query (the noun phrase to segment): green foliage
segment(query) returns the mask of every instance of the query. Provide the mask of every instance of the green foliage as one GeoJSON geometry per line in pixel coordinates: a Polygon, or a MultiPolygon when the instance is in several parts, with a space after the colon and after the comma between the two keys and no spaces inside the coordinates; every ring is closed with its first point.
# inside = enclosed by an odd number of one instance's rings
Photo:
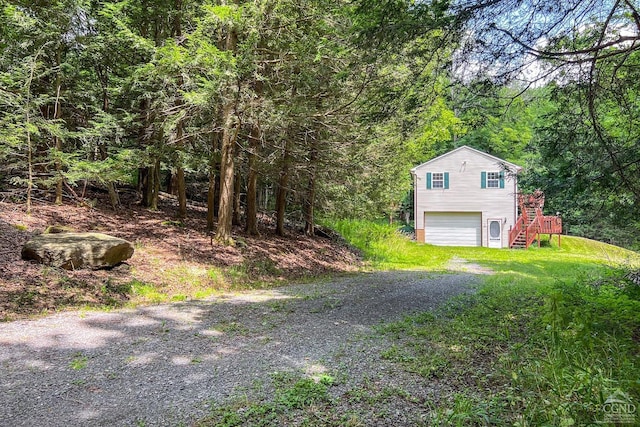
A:
{"type": "MultiPolygon", "coordinates": [[[[456,143],[460,145],[465,144],[522,166],[526,156],[526,150],[533,136],[533,129],[536,112],[538,108],[538,101],[533,90],[522,94],[520,89],[511,87],[502,87],[481,81],[457,86],[452,90],[450,101],[459,112],[459,120],[467,126],[467,131],[456,143]]],[[[454,147],[445,147],[449,149],[454,147]]]]}
{"type": "MultiPolygon", "coordinates": [[[[582,75],[569,73],[560,81],[550,83],[538,92],[545,98],[544,106],[539,109],[529,150],[536,154],[522,183],[527,187],[541,186],[547,195],[548,209],[562,213],[564,222],[572,233],[633,248],[638,248],[638,199],[640,195],[639,165],[638,160],[640,130],[635,107],[639,85],[637,66],[640,57],[638,52],[631,52],[623,58],[612,57],[599,61],[591,81],[587,82],[582,75]]],[[[586,28],[576,35],[572,43],[581,45],[596,37],[586,28]]]]}
{"type": "Polygon", "coordinates": [[[544,403],[528,409],[527,417],[535,421],[559,424],[573,420],[579,425],[603,417],[602,408],[604,400],[616,390],[623,390],[636,401],[640,395],[637,379],[638,364],[635,355],[639,344],[635,341],[640,325],[638,311],[640,300],[629,297],[629,292],[634,295],[638,286],[621,278],[621,271],[615,271],[601,280],[584,279],[573,282],[555,284],[547,294],[543,313],[546,329],[537,333],[537,337],[544,343],[544,349],[539,352],[540,359],[523,358],[521,367],[515,371],[514,384],[532,393],[536,392],[545,398],[544,403]]]}
{"type": "Polygon", "coordinates": [[[211,415],[197,423],[198,426],[226,426],[230,427],[244,425],[267,426],[275,426],[289,423],[294,421],[298,422],[301,418],[306,420],[305,424],[309,422],[304,413],[314,407],[330,404],[329,388],[333,386],[335,381],[330,375],[322,375],[317,378],[300,378],[295,375],[284,373],[277,373],[273,377],[275,391],[272,399],[254,402],[239,400],[213,409],[211,415]]]}
{"type": "Polygon", "coordinates": [[[338,220],[332,221],[326,220],[325,224],[336,231],[365,255],[366,260],[370,262],[374,267],[382,269],[393,269],[414,268],[438,270],[443,268],[451,256],[444,251],[434,250],[423,250],[410,241],[407,237],[403,235],[394,227],[387,224],[363,220],[338,220]]]}
{"type": "MultiPolygon", "coordinates": [[[[86,180],[115,191],[114,184],[132,184],[136,169],[160,168],[138,184],[146,188],[170,174],[200,181],[221,161],[219,142],[224,133],[236,135],[235,174],[249,175],[248,156],[254,156],[267,209],[277,186],[287,189],[288,212],[299,218],[304,207],[316,206],[329,216],[366,218],[393,217],[411,188],[409,168],[465,143],[517,163],[527,163],[522,188],[546,190],[549,210],[562,212],[571,232],[633,247],[638,246],[638,121],[637,117],[638,51],[599,57],[590,82],[570,68],[543,87],[501,86],[493,73],[473,78],[466,64],[465,23],[489,25],[479,39],[496,30],[482,19],[483,11],[508,13],[541,12],[542,2],[512,4],[505,0],[470,7],[449,2],[287,0],[231,3],[197,0],[166,2],[58,0],[47,2],[3,2],[0,9],[0,178],[4,184],[49,190],[86,180]],[[287,185],[278,184],[281,176],[288,180],[287,185]]],[[[599,26],[588,25],[575,32],[548,39],[549,47],[563,51],[575,46],[592,46],[599,26]]],[[[562,1],[556,12],[560,23],[575,12],[562,1]]],[[[628,2],[617,2],[625,13],[615,13],[616,21],[629,24],[628,2]]],[[[504,37],[497,37],[483,46],[498,57],[505,53],[492,50],[504,37]]],[[[483,70],[485,64],[474,62],[471,68],[483,70]]]]}
{"type": "Polygon", "coordinates": [[[639,300],[629,298],[627,291],[609,285],[593,284],[594,278],[574,281],[570,280],[542,286],[534,280],[517,280],[508,285],[501,284],[495,279],[489,281],[478,294],[442,310],[432,320],[425,323],[412,317],[383,328],[384,332],[400,338],[399,344],[387,351],[384,356],[427,378],[435,377],[464,392],[443,398],[434,416],[440,422],[451,423],[462,418],[469,422],[493,424],[542,425],[570,425],[571,420],[578,425],[593,423],[602,416],[602,405],[605,399],[617,389],[624,390],[636,402],[640,394],[637,379],[638,362],[635,356],[639,346],[634,338],[640,329],[639,300]],[[467,403],[461,407],[458,399],[462,399],[467,403]]]}
{"type": "Polygon", "coordinates": [[[321,375],[318,379],[308,378],[297,380],[292,386],[284,388],[277,387],[276,390],[275,400],[277,405],[281,405],[288,409],[301,409],[307,406],[329,401],[328,390],[334,383],[334,379],[328,375],[321,375]]]}
{"type": "Polygon", "coordinates": [[[76,353],[73,358],[69,364],[69,367],[74,370],[81,370],[85,368],[86,368],[88,362],[88,358],[81,353],[76,353]]]}
{"type": "Polygon", "coordinates": [[[155,285],[143,283],[137,280],[130,283],[130,291],[132,295],[134,295],[144,301],[153,302],[157,303],[166,301],[169,299],[167,295],[159,291],[155,285]]]}

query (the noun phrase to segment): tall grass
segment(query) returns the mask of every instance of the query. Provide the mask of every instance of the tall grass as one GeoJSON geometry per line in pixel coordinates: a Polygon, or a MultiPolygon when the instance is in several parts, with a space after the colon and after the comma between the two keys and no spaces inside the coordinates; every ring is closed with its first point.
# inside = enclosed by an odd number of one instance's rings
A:
{"type": "MultiPolygon", "coordinates": [[[[618,389],[631,398],[636,407],[640,407],[640,287],[625,275],[628,269],[638,268],[640,258],[637,253],[590,240],[563,236],[560,248],[556,239],[542,247],[526,250],[444,247],[416,244],[386,225],[357,221],[338,221],[329,224],[363,252],[374,268],[393,268],[443,270],[455,256],[494,270],[494,274],[482,279],[484,284],[476,294],[454,301],[436,314],[419,314],[382,329],[398,341],[383,356],[426,378],[425,382],[436,380],[451,386],[451,393],[441,398],[432,414],[432,423],[438,425],[586,425],[608,420],[603,404],[618,389]]],[[[640,425],[640,413],[633,419],[640,425]]]]}
{"type": "Polygon", "coordinates": [[[444,268],[451,257],[444,251],[423,251],[403,235],[394,227],[384,224],[358,220],[337,220],[324,223],[339,233],[354,246],[361,250],[365,257],[372,267],[380,269],[395,269],[412,268],[436,270],[444,268]]]}

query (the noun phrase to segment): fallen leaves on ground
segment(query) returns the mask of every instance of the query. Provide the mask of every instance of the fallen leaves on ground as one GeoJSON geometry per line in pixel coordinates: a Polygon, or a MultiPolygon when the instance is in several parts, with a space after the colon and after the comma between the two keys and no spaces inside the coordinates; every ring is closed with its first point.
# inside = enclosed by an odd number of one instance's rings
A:
{"type": "Polygon", "coordinates": [[[338,239],[305,236],[300,230],[290,227],[284,237],[275,235],[272,230],[273,220],[267,215],[261,216],[259,237],[248,236],[239,228],[234,229],[235,246],[217,245],[206,230],[206,208],[191,205],[186,219],[176,220],[177,205],[172,198],[164,198],[156,212],[137,205],[134,193],[123,195],[124,206],[117,211],[110,210],[108,201],[99,199],[95,208],[70,202],[59,206],[43,201],[34,202],[31,215],[26,215],[24,203],[0,202],[0,320],[10,320],[64,309],[88,306],[123,306],[133,298],[138,286],[150,285],[167,298],[182,299],[197,297],[219,290],[239,289],[254,286],[269,286],[298,278],[356,271],[360,264],[359,255],[338,239]],[[128,240],[135,245],[134,256],[125,264],[109,270],[87,270],[65,271],[21,260],[22,245],[32,236],[41,233],[50,225],[63,225],[79,232],[101,232],[128,240]]]}

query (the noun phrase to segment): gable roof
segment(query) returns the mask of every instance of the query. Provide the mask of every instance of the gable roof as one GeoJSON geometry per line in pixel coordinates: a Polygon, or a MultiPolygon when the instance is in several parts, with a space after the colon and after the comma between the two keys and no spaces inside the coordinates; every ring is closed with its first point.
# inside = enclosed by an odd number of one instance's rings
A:
{"type": "Polygon", "coordinates": [[[491,160],[494,160],[495,162],[507,165],[511,169],[515,169],[516,173],[520,172],[523,168],[520,166],[515,164],[491,155],[482,151],[473,148],[465,145],[464,145],[457,148],[421,164],[411,169],[412,175],[417,169],[448,156],[459,151],[466,150],[484,157],[491,160]]]}

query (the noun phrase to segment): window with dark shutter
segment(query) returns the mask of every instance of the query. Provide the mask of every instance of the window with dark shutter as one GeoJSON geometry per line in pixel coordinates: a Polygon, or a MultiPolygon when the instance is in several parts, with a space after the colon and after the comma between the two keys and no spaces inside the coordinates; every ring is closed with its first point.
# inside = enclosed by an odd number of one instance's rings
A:
{"type": "Polygon", "coordinates": [[[504,172],[492,172],[494,171],[487,172],[483,171],[481,174],[481,188],[485,189],[486,188],[490,189],[505,188],[504,177],[504,172]]]}
{"type": "Polygon", "coordinates": [[[428,172],[426,175],[426,187],[429,191],[429,189],[449,189],[449,172],[428,172]]]}

